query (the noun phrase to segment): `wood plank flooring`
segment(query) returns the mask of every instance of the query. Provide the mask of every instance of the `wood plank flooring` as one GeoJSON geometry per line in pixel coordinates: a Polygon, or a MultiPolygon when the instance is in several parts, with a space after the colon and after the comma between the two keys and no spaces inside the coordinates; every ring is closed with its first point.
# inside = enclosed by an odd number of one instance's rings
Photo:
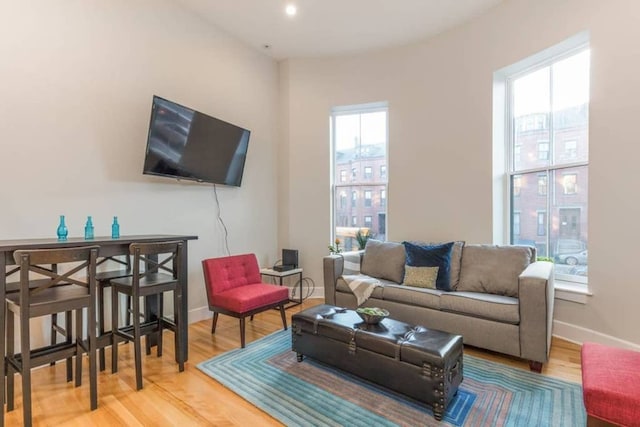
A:
{"type": "MultiPolygon", "coordinates": [[[[155,351],[149,356],[143,356],[144,389],[136,393],[132,346],[124,343],[119,350],[119,373],[110,373],[110,352],[107,350],[107,370],[98,375],[99,407],[94,411],[89,411],[88,372],[86,357],[82,386],[77,388],[65,381],[64,363],[34,370],[32,374],[33,404],[33,420],[35,426],[204,426],[261,426],[282,425],[277,421],[253,406],[198,370],[196,364],[218,354],[239,347],[238,319],[220,315],[216,335],[210,334],[211,320],[192,324],[189,328],[189,360],[183,373],[179,373],[173,354],[173,334],[167,331],[164,336],[164,352],[162,358],[156,358],[155,351]]],[[[554,337],[550,362],[543,367],[543,374],[577,382],[581,382],[580,365],[580,346],[554,337]]],[[[255,316],[253,323],[247,320],[247,343],[282,328],[279,311],[272,310],[255,316]]],[[[468,347],[464,351],[473,355],[528,370],[526,361],[468,347]]],[[[22,426],[22,406],[20,378],[16,375],[16,410],[5,414],[5,426],[22,426]]],[[[290,316],[303,309],[321,303],[319,299],[305,301],[303,305],[287,310],[290,326],[290,316]]]]}

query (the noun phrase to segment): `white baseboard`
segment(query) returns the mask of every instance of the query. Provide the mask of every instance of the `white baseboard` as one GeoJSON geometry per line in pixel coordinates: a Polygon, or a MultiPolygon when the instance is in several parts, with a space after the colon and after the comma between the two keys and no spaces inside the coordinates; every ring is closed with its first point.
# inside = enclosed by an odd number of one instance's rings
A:
{"type": "Polygon", "coordinates": [[[204,320],[210,319],[213,317],[213,313],[209,310],[208,306],[202,307],[190,310],[188,314],[188,322],[189,324],[198,322],[204,320]]]}
{"type": "Polygon", "coordinates": [[[588,341],[621,348],[625,348],[635,350],[640,350],[640,345],[589,329],[557,320],[554,320],[553,335],[563,339],[577,344],[581,344],[588,341]]]}

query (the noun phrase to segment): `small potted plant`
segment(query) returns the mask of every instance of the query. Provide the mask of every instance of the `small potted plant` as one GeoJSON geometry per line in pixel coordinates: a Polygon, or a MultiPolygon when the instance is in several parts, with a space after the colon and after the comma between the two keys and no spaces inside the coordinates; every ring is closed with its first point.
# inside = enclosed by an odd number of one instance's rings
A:
{"type": "Polygon", "coordinates": [[[334,245],[329,245],[328,248],[331,254],[339,254],[342,252],[342,248],[340,247],[341,241],[339,238],[336,238],[334,242],[334,245]]]}
{"type": "Polygon", "coordinates": [[[366,244],[369,239],[374,237],[373,233],[367,228],[359,228],[355,235],[356,240],[358,244],[359,250],[364,250],[366,246],[366,244]]]}

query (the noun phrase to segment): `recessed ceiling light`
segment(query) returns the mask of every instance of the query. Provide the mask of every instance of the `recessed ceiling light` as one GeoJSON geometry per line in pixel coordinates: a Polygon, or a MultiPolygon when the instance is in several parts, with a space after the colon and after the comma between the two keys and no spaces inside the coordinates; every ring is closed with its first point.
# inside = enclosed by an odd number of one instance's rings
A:
{"type": "Polygon", "coordinates": [[[285,11],[288,16],[292,16],[296,15],[297,11],[297,7],[293,4],[289,4],[288,6],[287,4],[285,11]]]}

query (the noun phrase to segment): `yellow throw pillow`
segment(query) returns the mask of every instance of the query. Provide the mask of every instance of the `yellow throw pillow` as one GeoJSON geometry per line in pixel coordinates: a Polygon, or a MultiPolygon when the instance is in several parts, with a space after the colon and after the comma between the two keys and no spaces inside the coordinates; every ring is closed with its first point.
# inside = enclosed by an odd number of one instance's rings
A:
{"type": "Polygon", "coordinates": [[[436,281],[438,274],[439,267],[417,267],[405,265],[405,275],[403,284],[409,286],[434,289],[436,288],[436,281]]]}

